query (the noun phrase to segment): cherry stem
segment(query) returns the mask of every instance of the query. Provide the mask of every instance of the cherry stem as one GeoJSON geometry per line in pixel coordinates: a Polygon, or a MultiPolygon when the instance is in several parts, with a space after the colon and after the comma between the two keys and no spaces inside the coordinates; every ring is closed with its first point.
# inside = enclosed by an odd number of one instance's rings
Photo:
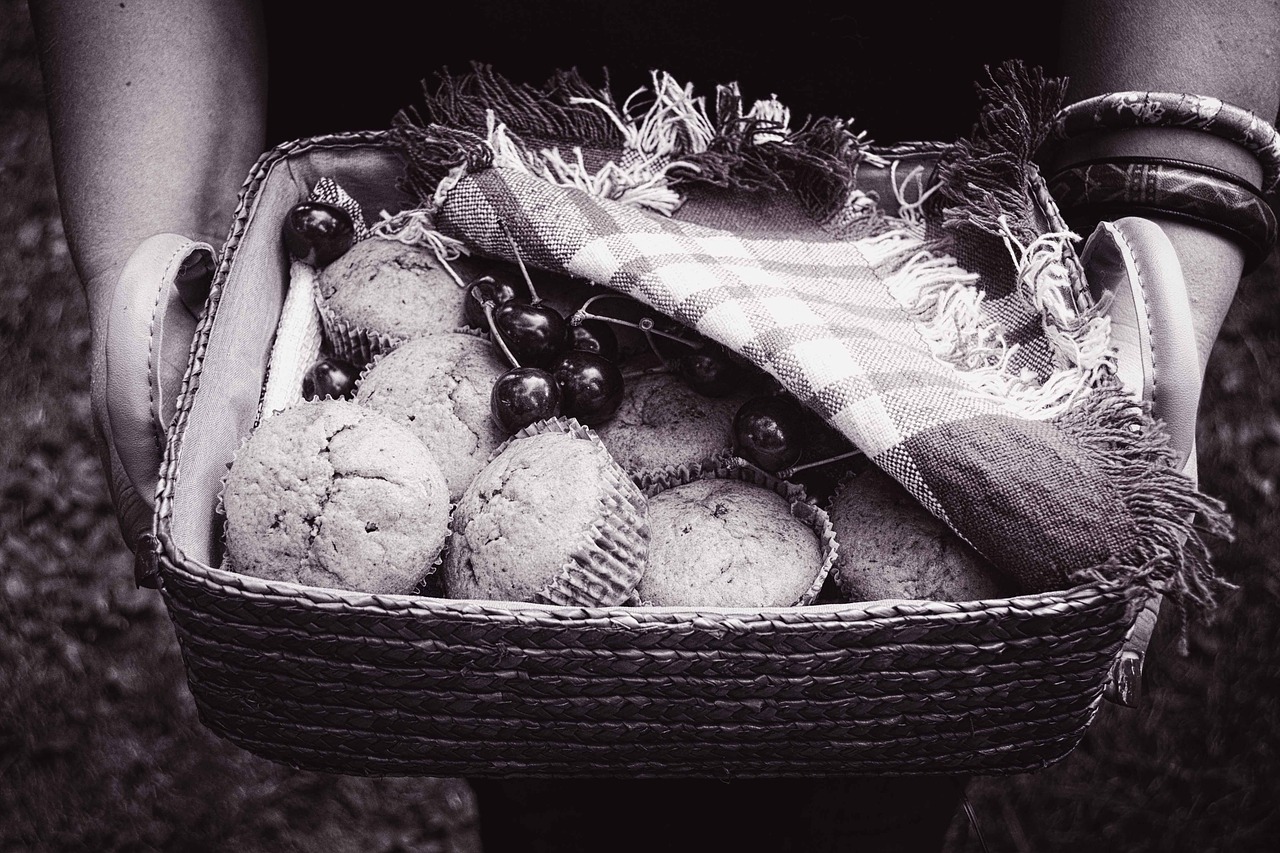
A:
{"type": "Polygon", "coordinates": [[[673,368],[667,359],[658,348],[653,338],[653,333],[657,331],[654,327],[653,321],[647,317],[641,319],[637,325],[642,332],[650,349],[656,357],[664,369],[669,371],[673,368]]]}
{"type": "Polygon", "coordinates": [[[670,367],[664,362],[662,365],[623,372],[622,375],[624,382],[647,376],[673,372],[670,367]]]}
{"type": "Polygon", "coordinates": [[[863,455],[862,451],[854,449],[850,451],[820,460],[790,467],[779,470],[776,474],[779,478],[786,479],[800,471],[806,470],[857,456],[863,455]]]}
{"type": "Polygon", "coordinates": [[[568,320],[571,325],[579,325],[586,320],[592,319],[640,330],[648,337],[650,333],[681,343],[695,350],[701,349],[703,344],[690,341],[684,337],[658,329],[651,318],[643,318],[640,322],[635,322],[593,313],[587,310],[590,305],[597,300],[607,298],[628,298],[620,294],[603,293],[589,297],[574,313],[568,320]]]}
{"type": "Polygon", "coordinates": [[[541,301],[540,297],[535,288],[530,275],[523,260],[516,243],[504,226],[503,232],[511,243],[511,247],[524,279],[530,293],[532,304],[537,304],[541,301]]]}
{"type": "Polygon", "coordinates": [[[522,366],[511,352],[501,335],[496,325],[494,318],[494,304],[493,300],[485,300],[483,304],[484,313],[492,336],[496,344],[513,368],[522,366]]]}

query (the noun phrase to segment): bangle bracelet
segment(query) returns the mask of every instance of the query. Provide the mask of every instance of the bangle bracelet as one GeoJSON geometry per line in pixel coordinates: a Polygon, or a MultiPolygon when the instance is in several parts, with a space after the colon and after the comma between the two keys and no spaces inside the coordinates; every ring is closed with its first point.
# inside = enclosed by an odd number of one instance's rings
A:
{"type": "Polygon", "coordinates": [[[1247,182],[1220,170],[1179,161],[1130,157],[1089,161],[1063,168],[1046,179],[1046,185],[1067,218],[1104,219],[1127,215],[1163,216],[1205,227],[1234,242],[1245,254],[1245,273],[1252,272],[1266,259],[1277,240],[1277,219],[1270,205],[1247,182]]]}
{"type": "Polygon", "coordinates": [[[1269,195],[1280,183],[1280,135],[1272,124],[1251,112],[1214,98],[1200,95],[1157,92],[1116,92],[1097,96],[1068,105],[1058,112],[1048,132],[1048,139],[1060,141],[1097,131],[1147,127],[1181,128],[1202,131],[1238,144],[1258,158],[1263,173],[1262,192],[1269,195]]]}
{"type": "Polygon", "coordinates": [[[1121,156],[1117,155],[1100,157],[1071,163],[1061,167],[1054,174],[1070,169],[1101,164],[1121,166],[1149,166],[1170,167],[1197,172],[1231,183],[1246,192],[1257,195],[1259,191],[1250,182],[1238,175],[1226,170],[1186,160],[1162,157],[1129,155],[1121,156]]]}

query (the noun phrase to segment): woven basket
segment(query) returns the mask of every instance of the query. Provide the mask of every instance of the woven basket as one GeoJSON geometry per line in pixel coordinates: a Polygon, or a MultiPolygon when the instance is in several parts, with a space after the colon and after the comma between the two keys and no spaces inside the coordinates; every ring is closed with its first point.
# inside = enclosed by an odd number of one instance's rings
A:
{"type": "MultiPolygon", "coordinates": [[[[156,512],[163,594],[180,643],[192,692],[205,725],[251,752],[298,767],[357,775],[590,776],[766,776],[1021,772],[1058,762],[1078,744],[1104,698],[1104,686],[1143,601],[1142,590],[1115,585],[1085,585],[1064,591],[977,602],[882,602],[752,610],[611,607],[587,609],[404,596],[380,596],[267,582],[223,570],[218,494],[232,456],[256,422],[268,359],[289,278],[279,232],[284,215],[320,177],[333,177],[370,212],[408,207],[395,188],[402,166],[384,134],[372,132],[309,139],[281,146],[263,155],[248,179],[193,348],[192,359],[165,454],[156,512]]],[[[890,160],[928,164],[941,147],[923,143],[876,149],[890,160]]],[[[871,189],[887,187],[887,170],[865,167],[858,179],[871,189]]]]}

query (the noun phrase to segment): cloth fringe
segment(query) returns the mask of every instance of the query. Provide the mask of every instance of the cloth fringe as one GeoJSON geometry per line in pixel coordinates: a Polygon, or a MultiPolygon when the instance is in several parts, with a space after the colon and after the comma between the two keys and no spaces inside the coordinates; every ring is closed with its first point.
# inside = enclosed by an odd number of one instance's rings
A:
{"type": "Polygon", "coordinates": [[[977,86],[982,105],[976,125],[970,135],[957,141],[938,163],[937,175],[943,187],[936,200],[944,230],[975,228],[993,235],[1008,229],[1024,244],[1030,243],[1039,233],[1036,213],[1028,190],[1034,155],[1048,135],[1052,119],[1064,103],[1066,78],[1046,78],[1040,68],[1029,69],[1019,60],[1009,60],[993,68],[987,67],[988,82],[977,86]]]}
{"type": "Polygon", "coordinates": [[[476,64],[471,73],[454,78],[442,73],[437,90],[424,89],[424,105],[428,121],[413,107],[401,111],[392,122],[392,138],[406,154],[408,168],[403,187],[430,209],[437,208],[449,187],[466,172],[495,166],[513,168],[559,185],[576,187],[593,195],[670,215],[684,199],[673,188],[672,172],[696,173],[698,167],[679,158],[703,150],[715,134],[703,100],[665,73],[654,72],[652,90],[639,89],[619,107],[608,90],[591,88],[576,71],[559,72],[542,88],[509,82],[487,66],[476,64]]]}
{"type": "Polygon", "coordinates": [[[1007,230],[1005,236],[1017,274],[1019,292],[1029,311],[1037,313],[1058,364],[1045,378],[1033,370],[1012,367],[1019,346],[1008,343],[1000,325],[990,319],[978,275],[962,269],[954,259],[922,239],[918,225],[911,214],[896,227],[859,242],[860,249],[879,267],[885,254],[906,259],[883,278],[887,290],[909,314],[934,357],[952,366],[982,398],[998,403],[1005,414],[1032,420],[1052,419],[1068,409],[1107,373],[1114,373],[1114,350],[1111,346],[1109,321],[1096,310],[1083,314],[1076,310],[1063,258],[1074,235],[1067,233],[1042,234],[1028,246],[1020,246],[1007,230]]]}
{"type": "Polygon", "coordinates": [[[576,70],[556,71],[542,87],[514,82],[494,71],[491,65],[473,62],[469,73],[453,75],[444,69],[437,73],[435,89],[422,81],[423,108],[431,121],[442,126],[478,131],[486,126],[489,110],[499,111],[505,124],[517,135],[543,141],[608,148],[620,147],[623,140],[616,123],[610,120],[607,112],[617,110],[608,87],[594,87],[576,70]],[[607,110],[593,109],[590,104],[597,101],[607,104],[607,110]]]}
{"type": "Polygon", "coordinates": [[[696,181],[747,191],[777,191],[793,193],[809,215],[817,222],[827,223],[844,207],[854,186],[855,167],[862,161],[885,163],[882,159],[868,151],[870,144],[865,132],[853,133],[848,120],[828,117],[809,120],[801,128],[793,130],[775,118],[762,116],[778,116],[777,107],[761,108],[759,103],[751,112],[719,128],[719,133],[702,153],[684,158],[697,167],[696,181]]]}
{"type": "Polygon", "coordinates": [[[1067,411],[1055,421],[1062,431],[1088,451],[1108,480],[1115,484],[1137,525],[1137,544],[1135,550],[1107,564],[1078,573],[1075,582],[1114,581],[1144,585],[1165,596],[1179,613],[1184,639],[1191,611],[1208,612],[1216,605],[1220,594],[1237,588],[1213,572],[1208,540],[1229,542],[1234,538],[1233,523],[1224,503],[1201,492],[1195,482],[1175,468],[1175,456],[1165,435],[1151,418],[1147,406],[1136,404],[1115,379],[1090,393],[1085,402],[1067,411]]]}
{"type": "Polygon", "coordinates": [[[609,99],[578,96],[572,99],[573,104],[596,107],[617,127],[622,136],[624,148],[648,156],[677,156],[704,150],[715,135],[715,130],[707,113],[704,97],[694,96],[692,84],[681,85],[670,75],[664,72],[653,72],[652,90],[639,89],[631,94],[618,110],[609,99]],[[652,99],[649,105],[637,118],[638,108],[647,99],[652,99]]]}
{"type": "Polygon", "coordinates": [[[423,104],[401,110],[392,121],[391,136],[408,163],[402,187],[428,209],[437,208],[444,194],[463,174],[493,166],[515,168],[549,181],[669,215],[681,204],[680,185],[695,182],[750,191],[791,191],[817,222],[828,222],[846,207],[853,186],[854,167],[863,159],[886,162],[870,152],[865,132],[853,134],[848,120],[823,117],[792,130],[789,110],[775,98],[759,100],[744,115],[736,87],[721,87],[716,109],[718,124],[708,113],[705,100],[667,74],[654,71],[652,87],[638,90],[619,105],[607,88],[593,88],[575,71],[559,72],[541,87],[512,83],[484,64],[474,64],[471,73],[453,76],[441,71],[434,89],[423,83],[423,104]]]}
{"type": "Polygon", "coordinates": [[[419,205],[429,211],[438,210],[447,191],[466,174],[489,168],[493,162],[493,152],[481,135],[464,130],[425,123],[413,108],[406,108],[394,117],[389,136],[407,160],[405,170],[398,187],[417,200],[419,205]]]}
{"type": "Polygon", "coordinates": [[[595,170],[588,166],[581,148],[576,148],[567,160],[558,148],[544,148],[535,152],[524,148],[520,142],[511,136],[505,125],[497,122],[495,114],[491,112],[486,140],[494,152],[493,165],[517,170],[556,185],[574,187],[596,197],[645,208],[668,216],[678,209],[684,198],[669,186],[668,171],[681,161],[672,162],[665,154],[658,153],[647,156],[639,149],[624,168],[611,159],[595,170]]]}
{"type": "Polygon", "coordinates": [[[1082,311],[1072,296],[1074,289],[1068,255],[1078,234],[1043,232],[1029,188],[1034,155],[1045,139],[1052,119],[1064,102],[1066,79],[1051,79],[1015,60],[988,70],[989,82],[978,87],[984,106],[970,138],[959,140],[942,158],[935,173],[942,186],[932,200],[947,232],[971,228],[1002,238],[1015,263],[1019,296],[1040,316],[1057,368],[1028,398],[1016,393],[1010,398],[1023,416],[1034,416],[1037,407],[1085,449],[1122,496],[1137,524],[1135,552],[1084,573],[1072,580],[1115,580],[1146,585],[1164,594],[1181,614],[1184,628],[1189,610],[1211,610],[1221,592],[1233,587],[1213,572],[1206,538],[1230,540],[1232,521],[1222,502],[1199,491],[1197,484],[1175,469],[1167,437],[1149,415],[1149,406],[1136,404],[1118,384],[1105,302],[1082,311]]]}
{"type": "Polygon", "coordinates": [[[412,209],[392,215],[384,210],[380,214],[380,221],[369,230],[370,235],[383,239],[396,241],[409,245],[432,250],[443,261],[449,261],[470,253],[469,248],[462,242],[436,231],[429,212],[421,209],[412,209]]]}
{"type": "Polygon", "coordinates": [[[1144,404],[1137,404],[1119,384],[1105,302],[1081,312],[1071,297],[1072,287],[1065,261],[1074,233],[1043,233],[1024,246],[1019,244],[1003,215],[996,220],[1015,263],[1020,297],[1038,314],[1058,365],[1047,377],[1010,368],[1017,346],[1008,344],[999,326],[989,320],[977,276],[966,272],[948,255],[926,248],[909,218],[897,228],[860,242],[860,248],[884,276],[885,286],[912,318],[934,357],[947,363],[982,396],[1001,404],[1002,412],[1025,419],[1050,420],[1087,453],[1107,481],[1113,483],[1136,524],[1134,550],[1106,564],[1078,572],[1071,582],[1117,582],[1142,585],[1166,596],[1177,613],[1184,639],[1192,612],[1210,612],[1223,592],[1235,588],[1212,570],[1208,540],[1230,541],[1233,525],[1224,503],[1201,492],[1195,482],[1177,470],[1167,437],[1144,404]]]}

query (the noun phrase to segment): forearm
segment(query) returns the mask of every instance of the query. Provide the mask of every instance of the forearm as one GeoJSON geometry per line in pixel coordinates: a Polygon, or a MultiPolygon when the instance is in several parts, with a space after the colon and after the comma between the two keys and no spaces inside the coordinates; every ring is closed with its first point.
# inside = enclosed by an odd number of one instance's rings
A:
{"type": "MultiPolygon", "coordinates": [[[[1062,53],[1065,73],[1070,79],[1068,99],[1073,101],[1116,90],[1183,92],[1213,96],[1274,121],[1280,104],[1280,64],[1276,51],[1280,41],[1280,4],[1272,0],[1142,0],[1120,3],[1109,0],[1078,0],[1065,4],[1062,53]]],[[[1170,219],[1158,220],[1176,247],[1188,283],[1202,369],[1238,286],[1243,264],[1243,252],[1230,241],[1206,230],[1170,219]]],[[[1255,157],[1238,145],[1198,131],[1146,128],[1086,135],[1070,141],[1059,153],[1058,165],[1112,155],[1147,155],[1187,160],[1231,171],[1258,186],[1262,172],[1255,157]]]]}
{"type": "Polygon", "coordinates": [[[257,4],[243,0],[225,2],[153,0],[66,2],[31,0],[30,5],[44,72],[58,190],[72,256],[85,287],[95,331],[124,262],[141,241],[156,233],[171,232],[222,243],[241,184],[263,147],[265,136],[265,50],[257,4]]]}

